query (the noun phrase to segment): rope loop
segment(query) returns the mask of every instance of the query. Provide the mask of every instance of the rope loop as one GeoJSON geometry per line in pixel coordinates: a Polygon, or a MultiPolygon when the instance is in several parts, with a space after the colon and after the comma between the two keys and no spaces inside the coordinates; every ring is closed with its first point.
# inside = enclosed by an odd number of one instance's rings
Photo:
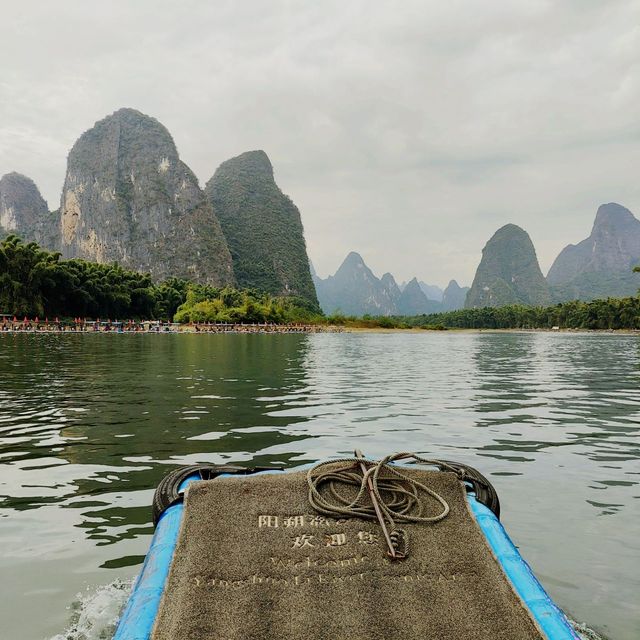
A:
{"type": "Polygon", "coordinates": [[[403,452],[386,456],[377,462],[356,457],[335,459],[319,463],[307,472],[310,505],[321,515],[332,516],[357,517],[372,520],[378,519],[373,504],[368,497],[367,481],[371,480],[372,490],[385,519],[394,531],[396,522],[423,523],[433,523],[441,521],[449,514],[450,508],[446,500],[431,488],[402,472],[391,463],[402,460],[411,463],[434,465],[457,474],[460,480],[464,480],[464,470],[455,468],[443,461],[424,458],[413,453],[403,452]],[[434,501],[442,507],[440,513],[432,516],[423,515],[426,506],[420,494],[426,495],[428,500],[434,501]],[[338,489],[342,487],[352,487],[350,498],[338,489]]]}

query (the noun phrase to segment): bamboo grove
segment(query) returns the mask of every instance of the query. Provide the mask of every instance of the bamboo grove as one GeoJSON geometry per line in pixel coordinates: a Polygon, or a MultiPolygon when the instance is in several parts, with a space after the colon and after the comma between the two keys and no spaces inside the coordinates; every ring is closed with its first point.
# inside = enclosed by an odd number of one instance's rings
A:
{"type": "Polygon", "coordinates": [[[150,275],[127,270],[117,264],[99,264],[78,259],[62,260],[60,253],[43,250],[35,243],[25,244],[14,234],[0,242],[0,314],[22,316],[156,319],[184,322],[265,322],[284,323],[308,320],[312,313],[305,302],[296,298],[278,298],[253,290],[237,290],[229,287],[221,288],[191,283],[175,277],[159,283],[153,283],[150,275]]]}

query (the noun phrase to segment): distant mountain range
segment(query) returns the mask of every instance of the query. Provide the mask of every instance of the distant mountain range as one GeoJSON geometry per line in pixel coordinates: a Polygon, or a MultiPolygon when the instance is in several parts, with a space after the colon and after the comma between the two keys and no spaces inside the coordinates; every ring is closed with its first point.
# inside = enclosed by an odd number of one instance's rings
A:
{"type": "MultiPolygon", "coordinates": [[[[423,281],[418,281],[418,284],[425,295],[428,299],[440,302],[442,302],[444,291],[443,289],[436,285],[432,285],[428,284],[423,281]]],[[[401,291],[407,286],[408,282],[403,282],[398,285],[401,291]]]]}
{"type": "Polygon", "coordinates": [[[415,315],[433,313],[444,310],[451,310],[463,307],[468,288],[461,288],[453,279],[444,292],[437,287],[418,282],[417,277],[399,287],[391,273],[385,273],[379,280],[357,252],[350,252],[335,274],[323,280],[313,272],[313,276],[320,305],[323,311],[328,314],[339,312],[348,315],[379,315],[383,316],[398,315],[415,315]],[[429,299],[425,290],[439,296],[440,300],[429,299]]]}
{"type": "Polygon", "coordinates": [[[353,315],[413,315],[471,307],[497,306],[513,303],[539,305],[568,300],[635,295],[640,285],[640,275],[632,273],[632,267],[640,263],[640,221],[626,208],[613,202],[599,207],[589,238],[563,248],[545,278],[541,272],[534,247],[525,230],[510,223],[499,229],[486,244],[470,290],[453,280],[444,289],[415,278],[399,285],[389,272],[378,278],[355,251],[349,254],[334,275],[323,280],[311,272],[299,209],[276,185],[271,162],[264,151],[249,151],[222,163],[202,190],[193,172],[180,158],[172,136],[160,122],[133,109],[121,109],[99,121],[79,137],[69,154],[59,210],[51,212],[32,179],[14,172],[0,177],[0,237],[14,233],[47,249],[60,251],[65,258],[79,258],[99,262],[117,262],[125,267],[148,273],[156,280],[174,276],[217,286],[231,285],[257,289],[281,296],[297,296],[313,308],[353,315]]]}
{"type": "Polygon", "coordinates": [[[509,224],[498,230],[483,249],[482,258],[464,305],[469,308],[510,304],[542,305],[576,299],[588,301],[597,298],[635,296],[640,286],[640,277],[632,272],[633,267],[640,264],[640,223],[627,208],[615,203],[599,206],[590,236],[576,245],[570,245],[561,251],[551,267],[546,279],[542,276],[533,245],[527,233],[519,227],[509,224]]]}
{"type": "Polygon", "coordinates": [[[533,243],[525,230],[513,224],[502,226],[485,245],[471,288],[461,287],[453,279],[444,290],[416,279],[398,285],[391,274],[386,272],[379,280],[367,266],[360,255],[354,252],[350,253],[335,274],[324,280],[313,274],[319,302],[325,313],[341,312],[350,315],[419,315],[459,309],[514,304],[541,306],[574,299],[589,300],[596,298],[634,296],[640,287],[640,276],[631,269],[640,263],[640,223],[629,210],[614,202],[599,207],[590,237],[575,245],[569,245],[558,255],[545,279],[541,271],[533,243]]]}
{"type": "Polygon", "coordinates": [[[174,276],[216,286],[231,285],[255,288],[277,295],[293,295],[304,299],[313,307],[317,307],[299,211],[275,184],[271,162],[263,151],[253,151],[223,163],[202,191],[195,175],[180,158],[172,137],[166,128],[156,120],[133,109],[121,109],[101,120],[80,136],[69,153],[60,209],[51,213],[33,181],[16,173],[7,174],[0,181],[0,237],[14,233],[45,248],[62,252],[64,258],[78,258],[98,262],[117,262],[127,268],[149,273],[157,280],[174,276]]]}
{"type": "Polygon", "coordinates": [[[397,300],[401,294],[392,276],[387,274],[384,285],[367,266],[359,254],[351,251],[334,275],[323,280],[315,276],[314,281],[320,305],[325,313],[331,313],[337,311],[350,315],[380,315],[384,316],[393,314],[396,309],[397,300]]]}

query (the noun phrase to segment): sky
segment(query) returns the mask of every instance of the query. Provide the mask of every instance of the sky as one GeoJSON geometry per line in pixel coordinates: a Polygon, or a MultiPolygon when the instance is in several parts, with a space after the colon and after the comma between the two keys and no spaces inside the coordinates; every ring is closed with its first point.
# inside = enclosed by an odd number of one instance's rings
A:
{"type": "Polygon", "coordinates": [[[82,132],[119,107],[132,107],[158,119],[171,131],[181,156],[204,184],[222,161],[250,149],[264,149],[270,157],[279,186],[300,208],[310,258],[322,278],[334,272],[349,251],[358,251],[378,276],[389,270],[399,282],[414,277],[444,287],[452,277],[469,286],[487,240],[502,225],[514,222],[530,233],[544,274],[562,247],[588,237],[598,205],[615,200],[640,216],[640,0],[428,0],[218,1],[112,0],[100,3],[83,0],[0,0],[0,175],[14,170],[33,178],[52,210],[58,208],[68,151],[82,132]]]}

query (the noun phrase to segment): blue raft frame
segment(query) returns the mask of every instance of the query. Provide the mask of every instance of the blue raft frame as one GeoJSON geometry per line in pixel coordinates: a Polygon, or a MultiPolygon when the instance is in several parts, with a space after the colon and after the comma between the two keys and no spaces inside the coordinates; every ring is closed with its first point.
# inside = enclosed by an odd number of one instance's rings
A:
{"type": "MultiPolygon", "coordinates": [[[[134,584],[127,604],[120,618],[113,640],[149,640],[152,632],[169,572],[181,525],[184,506],[181,502],[170,507],[162,514],[156,528],[147,554],[140,573],[134,584]]],[[[516,592],[547,640],[581,640],[562,612],[546,592],[509,537],[506,531],[494,513],[476,499],[474,493],[466,493],[471,512],[484,535],[493,553],[516,592]]],[[[186,479],[180,486],[180,491],[184,491],[191,482],[200,480],[198,475],[186,479]]]]}

